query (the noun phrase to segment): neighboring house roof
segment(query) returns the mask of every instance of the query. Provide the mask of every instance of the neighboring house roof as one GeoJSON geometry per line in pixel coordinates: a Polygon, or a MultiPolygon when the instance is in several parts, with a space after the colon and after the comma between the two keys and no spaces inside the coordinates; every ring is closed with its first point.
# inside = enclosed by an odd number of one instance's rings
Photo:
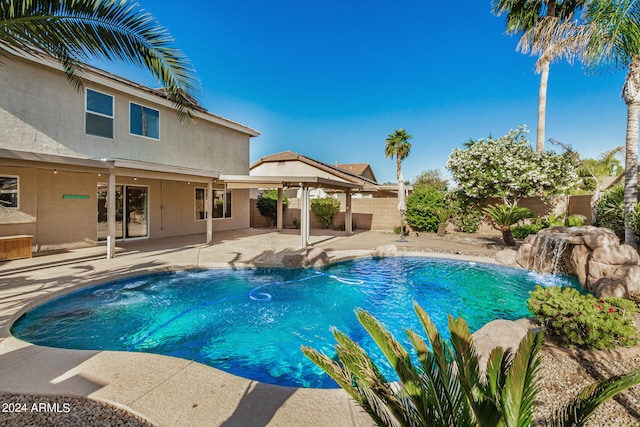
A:
{"type": "Polygon", "coordinates": [[[316,168],[319,170],[333,175],[344,180],[362,185],[365,192],[374,192],[378,191],[378,186],[376,181],[346,170],[321,162],[300,154],[290,151],[286,151],[263,157],[250,166],[250,170],[255,168],[261,164],[273,162],[298,161],[316,168]]]}
{"type": "Polygon", "coordinates": [[[365,177],[375,182],[378,182],[374,174],[372,169],[368,163],[357,163],[355,164],[336,164],[336,167],[363,177],[365,177]]]}

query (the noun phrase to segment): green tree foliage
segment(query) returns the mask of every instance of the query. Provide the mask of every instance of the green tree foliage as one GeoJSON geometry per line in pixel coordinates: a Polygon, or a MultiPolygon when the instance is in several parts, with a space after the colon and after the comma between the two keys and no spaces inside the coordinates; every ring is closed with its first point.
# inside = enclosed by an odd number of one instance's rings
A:
{"type": "Polygon", "coordinates": [[[537,316],[544,325],[546,332],[563,345],[588,349],[611,349],[619,347],[630,347],[638,344],[638,332],[633,322],[633,316],[638,310],[636,304],[632,301],[620,298],[613,298],[599,299],[590,294],[582,294],[575,289],[555,287],[545,288],[537,286],[528,300],[529,309],[537,316]]]}
{"type": "MultiPolygon", "coordinates": [[[[625,236],[625,189],[621,184],[612,188],[608,191],[599,199],[596,209],[596,221],[595,225],[608,228],[612,230],[623,240],[625,236]]],[[[630,226],[634,232],[637,239],[640,239],[640,202],[638,202],[628,215],[630,226]]]]}
{"type": "Polygon", "coordinates": [[[537,195],[550,196],[568,191],[576,182],[577,176],[573,162],[570,158],[548,151],[537,153],[531,148],[526,138],[527,128],[520,125],[516,130],[511,130],[508,134],[497,139],[491,137],[468,142],[465,149],[454,149],[448,159],[447,166],[461,190],[467,197],[478,200],[483,200],[489,197],[501,197],[506,204],[512,205],[521,198],[537,195]]]}
{"type": "Polygon", "coordinates": [[[495,227],[502,232],[504,243],[508,246],[515,246],[515,241],[511,230],[511,226],[521,220],[527,218],[533,218],[533,213],[527,208],[519,207],[515,204],[510,206],[503,204],[499,204],[495,205],[491,205],[483,209],[483,211],[492,221],[495,227]]]}
{"type": "MultiPolygon", "coordinates": [[[[269,219],[271,225],[275,224],[277,219],[277,200],[278,190],[267,190],[259,195],[256,201],[256,205],[261,215],[269,219]]],[[[287,197],[283,193],[283,201],[282,199],[283,208],[287,207],[289,202],[287,197]]]]}
{"type": "Polygon", "coordinates": [[[457,191],[449,194],[452,200],[452,221],[455,225],[457,231],[468,233],[475,233],[479,228],[480,222],[483,220],[484,216],[482,209],[477,199],[471,198],[467,196],[461,191],[457,191]]]}
{"type": "MultiPolygon", "coordinates": [[[[304,354],[335,380],[380,426],[429,426],[433,427],[468,426],[500,426],[511,427],[532,425],[535,399],[540,387],[538,376],[540,362],[539,353],[543,343],[543,332],[529,333],[521,342],[515,354],[500,347],[493,349],[488,358],[486,370],[482,371],[473,339],[463,318],[455,319],[449,315],[450,344],[444,340],[427,314],[416,303],[415,310],[424,329],[424,333],[406,330],[416,358],[376,319],[364,310],[356,310],[356,317],[376,343],[398,376],[399,381],[390,383],[364,349],[342,332],[334,329],[337,357],[332,357],[306,346],[301,347],[304,354]]],[[[599,382],[583,390],[575,400],[559,410],[550,423],[560,426],[580,426],[600,404],[620,392],[640,382],[640,369],[627,374],[599,382]]]]}
{"type": "Polygon", "coordinates": [[[47,59],[53,58],[61,63],[68,78],[78,88],[82,88],[81,73],[81,62],[87,62],[92,59],[120,60],[137,65],[150,71],[163,86],[168,98],[173,102],[180,119],[191,116],[193,111],[201,108],[195,100],[199,87],[199,80],[185,55],[171,46],[173,39],[166,30],[156,22],[155,18],[133,1],[93,0],[0,0],[0,57],[14,52],[47,59]]]}
{"type": "Polygon", "coordinates": [[[435,187],[440,190],[446,191],[448,187],[448,181],[442,178],[440,171],[436,169],[430,169],[422,172],[414,179],[413,184],[414,187],[421,186],[431,187],[435,187]]]}
{"type": "Polygon", "coordinates": [[[436,209],[446,207],[446,192],[435,187],[417,186],[407,198],[407,209],[406,216],[409,224],[416,230],[427,232],[436,232],[440,223],[436,209]]]}
{"type": "Polygon", "coordinates": [[[328,228],[332,228],[335,215],[340,211],[340,202],[336,199],[329,197],[319,198],[311,200],[311,211],[314,216],[321,224],[322,228],[326,229],[328,228]]]}

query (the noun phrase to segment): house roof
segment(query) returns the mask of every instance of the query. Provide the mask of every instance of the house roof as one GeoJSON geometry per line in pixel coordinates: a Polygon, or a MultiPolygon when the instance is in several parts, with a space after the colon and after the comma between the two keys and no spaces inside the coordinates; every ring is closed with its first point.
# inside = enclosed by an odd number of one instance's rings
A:
{"type": "Polygon", "coordinates": [[[356,163],[354,164],[337,164],[336,166],[339,168],[349,172],[354,173],[360,176],[367,177],[367,176],[374,181],[377,182],[377,180],[369,163],[356,163]]]}
{"type": "Polygon", "coordinates": [[[264,163],[287,161],[299,161],[340,178],[363,186],[363,191],[373,192],[377,191],[378,187],[376,182],[360,175],[335,166],[330,165],[291,151],[286,151],[262,157],[251,165],[250,170],[264,163]]]}

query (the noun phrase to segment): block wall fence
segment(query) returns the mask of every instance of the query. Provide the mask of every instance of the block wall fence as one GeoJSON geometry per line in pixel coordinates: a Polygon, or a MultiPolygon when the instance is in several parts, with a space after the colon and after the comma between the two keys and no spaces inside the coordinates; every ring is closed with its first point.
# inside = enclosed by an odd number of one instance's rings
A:
{"type": "MultiPolygon", "coordinates": [[[[400,224],[400,216],[397,210],[397,199],[393,198],[352,198],[353,221],[355,229],[390,231],[400,224]]],[[[568,215],[578,214],[586,216],[586,225],[591,224],[591,209],[590,205],[591,195],[572,196],[557,198],[550,202],[537,197],[521,199],[517,205],[531,209],[537,217],[544,216],[554,212],[560,204],[568,203],[568,215]]],[[[284,213],[283,224],[284,228],[294,228],[294,219],[300,220],[300,199],[290,198],[288,207],[284,213]]],[[[256,200],[251,198],[250,213],[250,227],[264,227],[275,224],[269,224],[267,219],[260,214],[256,206],[256,200]]],[[[334,228],[344,223],[345,202],[341,199],[341,210],[334,219],[334,228]]],[[[321,228],[320,224],[311,214],[310,223],[311,228],[321,228]]],[[[500,199],[489,200],[487,204],[500,203],[500,199]]],[[[487,230],[492,228],[486,225],[487,230]]]]}

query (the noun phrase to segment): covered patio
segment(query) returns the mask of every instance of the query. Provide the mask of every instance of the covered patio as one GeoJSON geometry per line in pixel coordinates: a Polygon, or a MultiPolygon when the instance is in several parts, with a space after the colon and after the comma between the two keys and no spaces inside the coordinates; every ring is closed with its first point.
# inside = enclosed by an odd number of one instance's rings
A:
{"type": "Polygon", "coordinates": [[[362,185],[350,182],[313,176],[256,176],[234,175],[220,175],[220,180],[224,181],[228,189],[252,189],[256,188],[267,189],[277,189],[278,194],[277,203],[277,217],[276,230],[281,233],[283,226],[282,222],[283,214],[283,189],[298,188],[302,190],[301,205],[300,244],[303,248],[310,245],[309,237],[310,233],[310,211],[311,205],[310,190],[319,188],[336,190],[345,192],[346,198],[345,227],[345,235],[353,235],[352,196],[353,192],[362,190],[362,185]]]}

